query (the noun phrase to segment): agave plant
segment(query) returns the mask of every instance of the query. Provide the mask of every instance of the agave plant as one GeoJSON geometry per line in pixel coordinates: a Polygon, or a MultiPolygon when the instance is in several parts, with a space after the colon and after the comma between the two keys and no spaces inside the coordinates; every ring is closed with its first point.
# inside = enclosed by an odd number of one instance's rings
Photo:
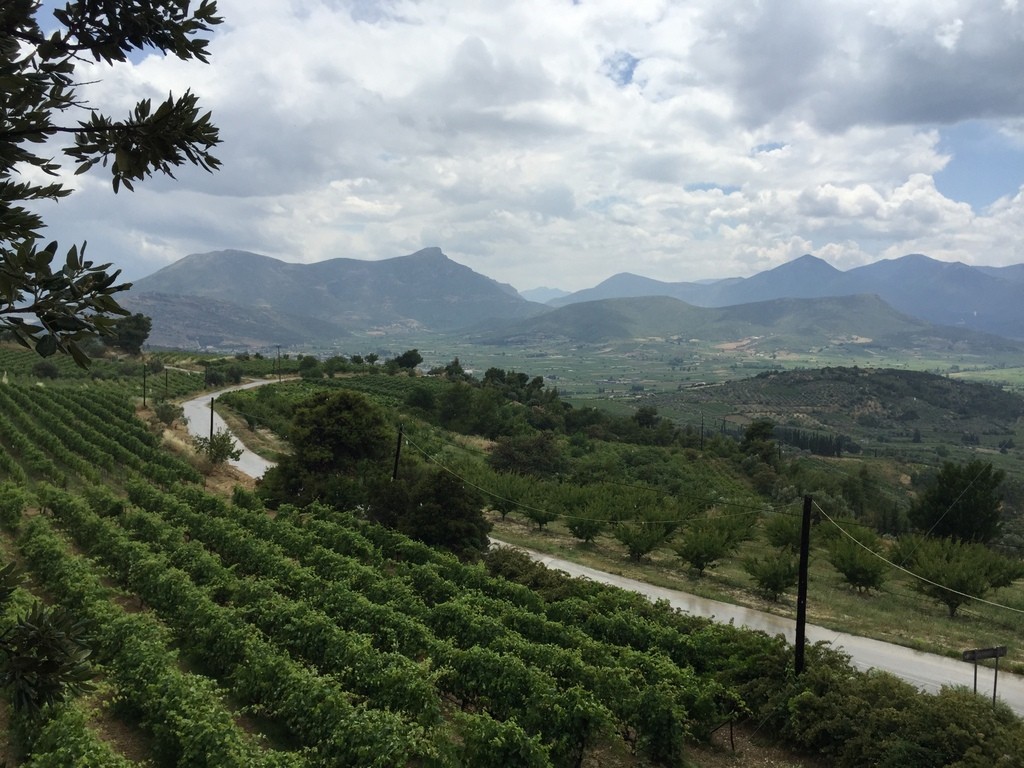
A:
{"type": "MultiPolygon", "coordinates": [[[[13,706],[18,710],[33,713],[73,695],[91,690],[92,670],[88,661],[91,651],[85,640],[86,629],[83,622],[62,607],[44,605],[36,601],[25,615],[18,618],[0,637],[0,687],[10,690],[13,706]]],[[[13,577],[9,567],[0,568],[0,595],[8,597],[18,585],[10,586],[13,577]]]]}

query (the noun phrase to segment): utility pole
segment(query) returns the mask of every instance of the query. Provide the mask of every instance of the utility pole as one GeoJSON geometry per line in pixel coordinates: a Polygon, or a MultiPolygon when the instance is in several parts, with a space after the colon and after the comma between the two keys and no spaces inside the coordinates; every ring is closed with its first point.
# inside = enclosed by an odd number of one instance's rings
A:
{"type": "Polygon", "coordinates": [[[212,444],[214,435],[214,404],[215,398],[211,398],[210,405],[210,430],[209,434],[210,444],[212,448],[212,444]]]}
{"type": "Polygon", "coordinates": [[[403,435],[404,425],[400,424],[399,426],[397,442],[394,461],[392,481],[397,480],[399,467],[399,461],[403,435]]]}
{"type": "Polygon", "coordinates": [[[812,501],[810,494],[804,496],[799,559],[798,593],[797,606],[795,652],[795,672],[799,675],[804,671],[805,661],[806,617],[808,582],[809,548],[812,501]]]}

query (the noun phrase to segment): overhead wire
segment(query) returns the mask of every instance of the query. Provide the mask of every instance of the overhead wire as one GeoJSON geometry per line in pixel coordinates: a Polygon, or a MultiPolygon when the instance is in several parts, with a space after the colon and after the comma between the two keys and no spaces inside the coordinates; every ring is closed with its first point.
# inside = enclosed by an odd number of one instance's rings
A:
{"type": "Polygon", "coordinates": [[[833,525],[845,536],[874,557],[893,568],[909,576],[922,582],[965,598],[994,607],[1011,611],[1017,613],[1024,614],[1024,610],[1002,604],[960,591],[934,581],[915,573],[902,565],[892,562],[867,546],[843,528],[824,511],[817,503],[813,502],[820,514],[833,525]]]}

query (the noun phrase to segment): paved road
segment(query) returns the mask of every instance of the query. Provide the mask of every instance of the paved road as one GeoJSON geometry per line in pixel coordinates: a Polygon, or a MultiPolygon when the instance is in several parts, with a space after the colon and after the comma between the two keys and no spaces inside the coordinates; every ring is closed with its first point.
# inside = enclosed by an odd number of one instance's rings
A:
{"type": "MultiPolygon", "coordinates": [[[[918,651],[885,642],[856,636],[807,624],[806,633],[808,643],[824,641],[849,654],[854,665],[863,670],[873,668],[890,672],[924,690],[935,693],[944,685],[962,685],[974,687],[974,665],[955,659],[918,651]]],[[[651,585],[644,582],[594,569],[522,547],[535,560],[555,569],[643,594],[653,601],[661,599],[684,612],[774,634],[783,634],[791,644],[795,641],[795,621],[780,616],[651,585]]],[[[1024,716],[1024,677],[1003,671],[998,672],[997,695],[1019,714],[1024,716]]],[[[978,666],[978,695],[992,696],[994,669],[978,666]]]]}
{"type": "MultiPolygon", "coordinates": [[[[843,633],[807,624],[806,633],[808,643],[825,641],[847,653],[855,666],[863,670],[874,668],[892,673],[925,691],[936,692],[944,685],[974,686],[974,666],[956,659],[917,651],[893,644],[843,633]]],[[[643,594],[652,600],[662,599],[684,612],[773,634],[782,634],[792,644],[795,638],[795,622],[776,615],[655,586],[640,581],[590,568],[540,552],[522,548],[536,561],[571,574],[643,594]]],[[[191,434],[208,435],[210,427],[211,398],[224,392],[255,387],[274,382],[270,380],[259,380],[204,395],[183,403],[191,434]]],[[[996,681],[998,697],[1024,717],[1024,677],[1001,670],[996,681]]],[[[231,463],[250,476],[259,478],[273,463],[247,450],[243,450],[242,458],[231,463]]],[[[979,695],[992,696],[994,671],[980,665],[977,682],[979,695]]],[[[214,430],[227,430],[225,422],[214,412],[214,430]]],[[[508,546],[503,542],[493,540],[495,544],[508,546]]]]}
{"type": "MultiPolygon", "coordinates": [[[[209,437],[212,412],[214,431],[228,431],[227,425],[220,416],[211,410],[213,398],[226,392],[256,387],[274,382],[270,380],[257,380],[206,394],[182,403],[190,434],[209,437]]],[[[260,478],[273,463],[247,449],[236,438],[235,447],[243,449],[239,460],[230,460],[231,464],[250,476],[256,478],[260,478]]]]}

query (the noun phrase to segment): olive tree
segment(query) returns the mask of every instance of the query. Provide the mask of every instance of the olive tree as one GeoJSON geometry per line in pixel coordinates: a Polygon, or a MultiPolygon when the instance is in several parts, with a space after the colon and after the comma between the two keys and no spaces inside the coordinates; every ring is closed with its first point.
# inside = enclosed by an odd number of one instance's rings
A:
{"type": "Polygon", "coordinates": [[[5,0],[0,6],[0,183],[0,329],[45,357],[59,351],[70,353],[80,366],[89,362],[79,343],[110,332],[117,317],[130,314],[113,297],[130,287],[108,263],[97,264],[85,257],[86,244],[70,246],[62,255],[56,242],[42,244],[41,233],[45,226],[37,204],[66,197],[72,189],[61,177],[64,167],[52,154],[57,146],[78,175],[98,165],[109,169],[114,193],[156,173],[172,176],[175,167],[191,163],[212,172],[220,163],[210,152],[219,141],[218,131],[190,91],[155,105],[148,99],[139,100],[124,118],[112,118],[83,97],[76,66],[90,60],[109,65],[127,61],[132,51],[159,51],[186,60],[207,61],[207,32],[220,23],[215,0],[202,0],[196,5],[178,0],[135,0],[131,3],[70,1],[53,10],[45,34],[40,19],[45,6],[36,0],[5,0]]]}

